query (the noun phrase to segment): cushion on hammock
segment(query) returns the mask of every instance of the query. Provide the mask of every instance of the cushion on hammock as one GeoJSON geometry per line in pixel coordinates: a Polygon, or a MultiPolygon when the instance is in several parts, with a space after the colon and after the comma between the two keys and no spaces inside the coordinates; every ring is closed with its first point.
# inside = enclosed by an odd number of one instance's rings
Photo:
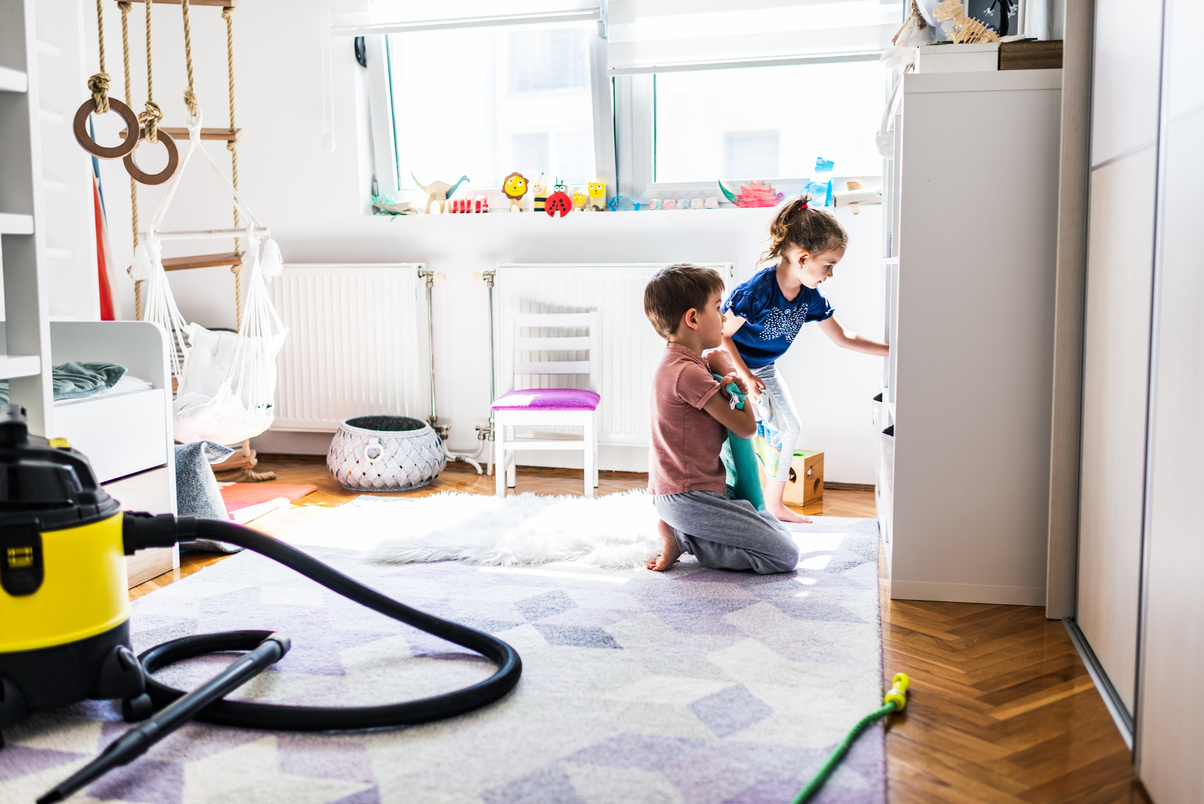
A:
{"type": "Polygon", "coordinates": [[[496,400],[491,407],[495,410],[595,410],[600,402],[600,395],[592,391],[580,389],[568,389],[551,388],[547,389],[525,389],[508,392],[496,400]]]}

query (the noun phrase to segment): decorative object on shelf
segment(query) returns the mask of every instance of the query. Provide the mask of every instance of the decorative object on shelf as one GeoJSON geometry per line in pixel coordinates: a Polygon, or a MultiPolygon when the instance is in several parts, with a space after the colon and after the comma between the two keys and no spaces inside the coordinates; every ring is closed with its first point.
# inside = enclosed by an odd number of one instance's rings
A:
{"type": "Polygon", "coordinates": [[[468,177],[463,174],[455,184],[450,185],[442,181],[436,181],[426,186],[421,182],[411,172],[411,176],[419,187],[429,195],[423,214],[429,214],[432,203],[438,203],[440,212],[446,211],[448,199],[462,183],[468,181],[468,177]]]}
{"type": "Polygon", "coordinates": [[[587,198],[585,192],[577,190],[571,193],[571,197],[574,209],[579,210],[585,210],[587,198]]]}
{"type": "Polygon", "coordinates": [[[879,61],[889,66],[904,68],[914,63],[917,46],[929,44],[943,37],[943,31],[935,25],[933,10],[937,4],[936,0],[911,0],[909,13],[903,24],[891,39],[891,47],[884,51],[879,61]]]}
{"type": "Polygon", "coordinates": [[[509,211],[514,212],[523,212],[523,197],[527,193],[529,185],[528,180],[520,173],[516,171],[505,177],[502,191],[509,201],[509,211]]]}
{"type": "Polygon", "coordinates": [[[558,181],[554,186],[554,192],[547,197],[544,209],[550,217],[563,217],[573,210],[573,202],[567,191],[567,184],[558,181]]]}
{"type": "Polygon", "coordinates": [[[476,213],[489,212],[488,201],[486,196],[471,196],[467,197],[449,200],[448,205],[448,212],[461,214],[466,213],[476,213]]]}
{"type": "Polygon", "coordinates": [[[372,196],[371,201],[373,212],[377,215],[386,215],[394,217],[408,215],[416,215],[418,212],[409,201],[398,201],[389,196],[372,196]]]}
{"type": "Polygon", "coordinates": [[[601,181],[597,181],[588,183],[588,195],[587,208],[601,211],[606,209],[605,183],[601,181]]]}
{"type": "Polygon", "coordinates": [[[777,192],[769,185],[760,181],[753,181],[746,185],[742,186],[739,195],[734,194],[723,185],[720,180],[719,186],[724,196],[737,207],[747,208],[768,207],[774,206],[782,201],[785,196],[781,193],[777,192]]]}
{"type": "Polygon", "coordinates": [[[649,206],[636,200],[623,196],[619,195],[611,198],[607,204],[607,208],[611,211],[638,211],[643,207],[649,206]]]}
{"type": "Polygon", "coordinates": [[[1016,0],[992,0],[991,4],[980,13],[989,13],[994,14],[998,7],[999,20],[998,24],[993,26],[997,34],[1001,39],[1010,35],[1011,31],[1011,18],[1017,15],[1018,7],[1016,0]]]}
{"type": "Polygon", "coordinates": [[[707,197],[704,201],[704,208],[709,209],[717,209],[719,206],[718,198],[714,197],[707,197]]]}
{"type": "Polygon", "coordinates": [[[649,203],[649,210],[658,210],[662,209],[663,205],[663,199],[651,199],[649,203]]]}
{"type": "Polygon", "coordinates": [[[678,205],[676,199],[666,199],[662,201],[660,208],[663,210],[676,210],[678,205]]]}
{"type": "Polygon", "coordinates": [[[965,15],[962,0],[945,0],[934,9],[934,14],[949,40],[957,44],[989,42],[999,42],[999,35],[979,20],[965,15]],[[946,27],[943,23],[950,23],[946,27]]]}
{"type": "Polygon", "coordinates": [[[805,185],[804,192],[811,197],[811,204],[818,206],[833,206],[833,195],[831,177],[834,165],[833,161],[818,157],[815,166],[816,178],[805,185]]]}
{"type": "Polygon", "coordinates": [[[97,17],[99,37],[99,71],[89,79],[88,84],[92,97],[80,106],[73,120],[73,132],[78,143],[91,155],[105,159],[123,158],[136,147],[139,137],[138,116],[124,102],[108,97],[109,76],[105,69],[104,29],[101,4],[97,3],[97,17]],[[118,113],[126,122],[125,138],[119,145],[111,147],[101,146],[92,139],[86,126],[90,113],[105,114],[111,110],[118,113]]]}
{"type": "Polygon", "coordinates": [[[539,179],[531,183],[531,188],[533,199],[533,211],[545,211],[545,207],[547,198],[547,190],[546,183],[542,174],[539,179]]]}
{"type": "Polygon", "coordinates": [[[692,209],[701,209],[705,208],[704,199],[700,198],[695,198],[690,201],[689,208],[692,209]]]}
{"type": "Polygon", "coordinates": [[[864,189],[860,183],[850,179],[846,184],[846,191],[834,193],[834,206],[848,206],[853,215],[859,214],[859,204],[882,204],[882,198],[881,189],[864,189]]]}
{"type": "MultiPolygon", "coordinates": [[[[170,180],[180,166],[179,154],[172,137],[165,131],[159,131],[159,122],[162,118],[162,110],[153,99],[153,87],[151,23],[151,3],[146,3],[146,20],[145,24],[147,63],[147,80],[148,92],[144,112],[138,115],[138,120],[141,127],[138,142],[158,143],[163,145],[167,153],[167,164],[157,174],[149,174],[141,170],[137,165],[134,158],[137,149],[137,145],[123,157],[123,163],[128,173],[137,181],[144,184],[158,185],[170,180]]],[[[186,40],[186,54],[189,66],[188,75],[192,76],[190,49],[186,40]]],[[[192,94],[191,78],[185,100],[192,94]]],[[[182,5],[187,16],[187,3],[182,5]]],[[[189,107],[195,104],[195,97],[189,107]]]]}

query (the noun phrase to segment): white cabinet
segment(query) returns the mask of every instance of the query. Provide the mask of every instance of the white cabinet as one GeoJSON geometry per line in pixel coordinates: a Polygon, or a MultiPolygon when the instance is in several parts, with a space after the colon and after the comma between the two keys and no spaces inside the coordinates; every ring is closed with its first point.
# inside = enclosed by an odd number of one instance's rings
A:
{"type": "Polygon", "coordinates": [[[884,415],[893,427],[893,463],[883,459],[879,480],[889,504],[881,514],[887,543],[892,598],[1032,605],[1044,605],[1047,546],[1061,79],[1060,69],[907,74],[894,112],[894,159],[888,161],[885,236],[890,354],[884,378],[884,415]]]}
{"type": "Polygon", "coordinates": [[[37,62],[32,0],[0,0],[0,166],[0,268],[3,272],[4,314],[10,333],[6,354],[0,356],[0,379],[9,379],[11,401],[26,406],[31,432],[46,434],[51,424],[50,344],[47,284],[43,267],[45,244],[41,228],[44,216],[41,185],[41,143],[36,74],[37,62]]]}

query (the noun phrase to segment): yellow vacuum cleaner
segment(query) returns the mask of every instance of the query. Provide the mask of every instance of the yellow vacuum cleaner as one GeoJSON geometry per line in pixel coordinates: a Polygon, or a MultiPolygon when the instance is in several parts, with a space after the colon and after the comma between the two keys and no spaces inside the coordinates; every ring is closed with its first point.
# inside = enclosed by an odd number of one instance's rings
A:
{"type": "Polygon", "coordinates": [[[39,804],[62,800],[113,768],[127,763],[191,718],[225,725],[284,730],[339,730],[394,727],[438,720],[477,709],[505,696],[519,681],[522,660],[510,645],[488,634],[418,611],[363,585],[290,546],[248,528],[213,520],[124,512],[97,482],[87,459],[62,440],[50,440],[28,434],[24,409],[16,405],[0,405],[0,730],[31,715],[87,699],[120,699],[126,721],[145,720],[110,744],[99,757],[37,800],[39,804]],[[180,638],[134,655],[129,636],[130,611],[124,556],[149,547],[168,547],[180,540],[197,538],[228,542],[256,551],[379,613],[484,655],[498,667],[491,677],[466,688],[413,701],[366,707],[299,707],[221,700],[223,696],[270,666],[289,650],[289,638],[270,631],[240,631],[180,638]],[[186,694],[154,680],[154,670],[183,659],[216,652],[248,652],[198,689],[186,694]]]}

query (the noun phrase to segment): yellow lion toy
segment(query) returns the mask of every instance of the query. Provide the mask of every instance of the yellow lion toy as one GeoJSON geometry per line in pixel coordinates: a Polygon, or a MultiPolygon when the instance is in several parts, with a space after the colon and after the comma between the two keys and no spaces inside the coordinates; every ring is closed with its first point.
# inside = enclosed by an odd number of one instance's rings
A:
{"type": "Polygon", "coordinates": [[[503,193],[509,200],[509,208],[511,212],[519,212],[523,211],[523,197],[526,193],[528,189],[528,181],[520,172],[513,172],[505,178],[503,186],[503,193]]]}
{"type": "Polygon", "coordinates": [[[588,196],[587,208],[594,209],[600,211],[604,210],[606,202],[605,193],[605,186],[604,182],[599,181],[588,183],[588,196]]]}

